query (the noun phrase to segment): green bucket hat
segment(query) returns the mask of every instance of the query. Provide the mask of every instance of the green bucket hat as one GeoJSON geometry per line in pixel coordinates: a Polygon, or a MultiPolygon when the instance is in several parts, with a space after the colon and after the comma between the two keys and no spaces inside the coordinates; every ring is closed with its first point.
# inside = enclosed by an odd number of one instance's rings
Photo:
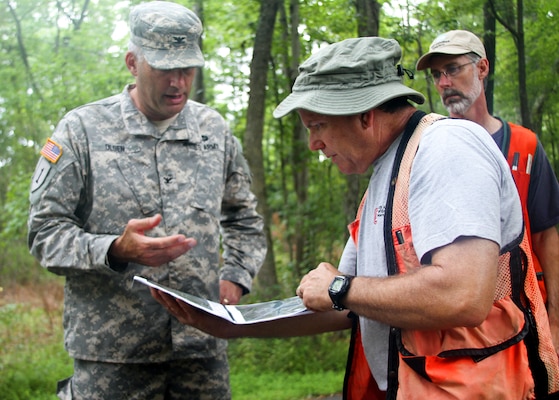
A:
{"type": "Polygon", "coordinates": [[[406,97],[421,105],[426,100],[422,94],[402,84],[403,69],[397,65],[401,57],[401,48],[396,40],[377,37],[364,37],[344,40],[321,49],[299,66],[299,74],[293,86],[292,93],[279,104],[273,113],[273,117],[280,118],[297,109],[303,109],[325,115],[347,115],[358,114],[374,108],[394,98],[406,97]]]}
{"type": "Polygon", "coordinates": [[[198,43],[203,30],[201,22],[197,16],[190,10],[176,3],[161,1],[151,1],[136,6],[131,10],[129,18],[130,32],[130,41],[141,48],[147,62],[152,68],[165,70],[181,68],[200,67],[204,66],[204,58],[198,43]]]}

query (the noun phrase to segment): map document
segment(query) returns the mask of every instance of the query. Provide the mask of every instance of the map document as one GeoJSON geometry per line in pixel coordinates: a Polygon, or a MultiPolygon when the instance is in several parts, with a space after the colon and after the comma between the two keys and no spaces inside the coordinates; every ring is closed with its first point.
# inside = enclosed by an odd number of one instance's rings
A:
{"type": "Polygon", "coordinates": [[[225,305],[189,294],[163,285],[152,281],[140,276],[134,276],[134,282],[138,282],[160,290],[197,308],[204,311],[236,324],[249,324],[296,316],[313,312],[306,309],[301,299],[296,296],[280,300],[276,300],[258,303],[241,305],[225,305]]]}

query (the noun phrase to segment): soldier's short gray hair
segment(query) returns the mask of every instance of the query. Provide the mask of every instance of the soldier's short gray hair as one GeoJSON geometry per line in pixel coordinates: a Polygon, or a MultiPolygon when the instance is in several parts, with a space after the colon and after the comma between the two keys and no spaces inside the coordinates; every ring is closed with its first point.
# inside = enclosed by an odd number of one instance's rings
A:
{"type": "Polygon", "coordinates": [[[141,63],[145,61],[145,58],[144,53],[141,47],[135,44],[131,41],[129,41],[128,46],[128,51],[132,53],[135,57],[138,63],[141,63]]]}

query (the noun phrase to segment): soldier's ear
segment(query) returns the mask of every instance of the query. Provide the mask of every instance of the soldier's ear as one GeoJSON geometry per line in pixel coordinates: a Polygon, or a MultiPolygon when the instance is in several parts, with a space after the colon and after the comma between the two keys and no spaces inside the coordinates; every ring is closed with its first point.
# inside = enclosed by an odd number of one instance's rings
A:
{"type": "Polygon", "coordinates": [[[127,67],[133,76],[137,76],[138,72],[138,63],[136,57],[133,53],[129,51],[129,52],[126,53],[125,58],[125,63],[127,67]]]}

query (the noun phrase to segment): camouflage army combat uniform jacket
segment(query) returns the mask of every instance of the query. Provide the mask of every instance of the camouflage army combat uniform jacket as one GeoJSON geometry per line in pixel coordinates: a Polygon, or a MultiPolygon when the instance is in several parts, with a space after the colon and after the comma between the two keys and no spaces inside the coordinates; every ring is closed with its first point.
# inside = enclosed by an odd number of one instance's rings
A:
{"type": "Polygon", "coordinates": [[[41,157],[31,182],[29,226],[29,245],[32,253],[46,269],[66,277],[64,313],[65,345],[71,357],[86,360],[113,362],[159,362],[175,359],[212,356],[225,349],[225,343],[180,323],[152,298],[146,286],[133,283],[133,275],[141,275],[166,285],[203,297],[219,301],[219,278],[239,283],[247,293],[264,257],[266,248],[262,218],[256,213],[256,198],[250,191],[250,174],[238,142],[230,133],[224,120],[217,112],[191,100],[163,134],[137,110],[128,94],[129,86],[121,94],[80,107],[68,113],[58,125],[51,139],[62,148],[60,158],[41,157]],[[155,268],[130,263],[123,266],[107,266],[107,251],[130,219],[150,217],[158,213],[164,216],[161,225],[146,234],[157,237],[181,233],[197,240],[198,246],[168,264],[155,268]],[[220,265],[220,248],[224,259],[220,265]]]}

